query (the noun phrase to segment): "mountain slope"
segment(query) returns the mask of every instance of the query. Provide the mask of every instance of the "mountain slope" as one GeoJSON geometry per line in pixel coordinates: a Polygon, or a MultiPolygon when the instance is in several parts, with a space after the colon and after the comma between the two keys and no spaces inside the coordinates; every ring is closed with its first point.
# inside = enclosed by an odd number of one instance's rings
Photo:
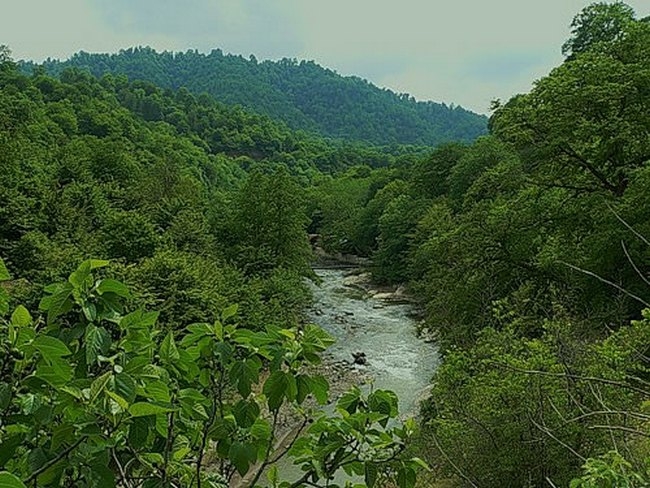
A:
{"type": "MultiPolygon", "coordinates": [[[[431,102],[419,102],[407,95],[380,88],[358,77],[344,77],[311,61],[282,60],[258,62],[253,56],[248,60],[240,56],[225,55],[218,49],[207,55],[194,50],[183,53],[157,52],[149,47],[128,49],[115,54],[92,54],[80,52],[66,61],[48,60],[43,64],[48,73],[59,74],[67,67],[85,68],[98,77],[108,73],[124,73],[130,78],[150,81],[162,87],[176,89],[183,86],[196,93],[207,92],[221,102],[240,105],[250,110],[282,120],[291,128],[317,132],[324,136],[353,140],[360,140],[381,144],[414,144],[435,145],[450,140],[471,141],[486,132],[487,118],[464,109],[431,102]]],[[[23,69],[33,68],[33,63],[23,63],[23,69]]]]}

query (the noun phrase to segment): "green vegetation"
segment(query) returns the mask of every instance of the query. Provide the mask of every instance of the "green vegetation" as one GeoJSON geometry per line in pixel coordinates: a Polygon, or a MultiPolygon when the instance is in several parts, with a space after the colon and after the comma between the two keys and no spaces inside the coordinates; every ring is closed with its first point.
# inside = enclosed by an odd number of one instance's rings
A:
{"type": "Polygon", "coordinates": [[[4,487],[44,486],[125,487],[225,486],[241,477],[240,486],[258,486],[262,470],[287,451],[303,468],[304,476],[286,483],[270,468],[269,483],[279,487],[329,484],[337,470],[364,477],[368,486],[394,478],[402,488],[411,488],[424,462],[406,455],[405,448],[415,426],[396,424],[397,400],[392,393],[379,390],[366,394],[354,389],[340,398],[332,415],[324,415],[318,405],[328,403],[328,380],[307,368],[333,340],[316,326],[302,324],[302,312],[310,297],[303,278],[311,275],[304,185],[321,174],[314,160],[323,168],[347,167],[360,158],[380,166],[420,149],[398,148],[394,153],[364,145],[337,144],[291,132],[280,124],[181,90],[175,94],[122,76],[97,78],[77,70],[66,71],[59,80],[41,74],[21,75],[3,47],[0,71],[0,264],[0,484],[4,487]],[[283,449],[280,416],[296,415],[305,431],[300,440],[283,449]]]}
{"type": "MultiPolygon", "coordinates": [[[[435,145],[442,142],[456,140],[470,141],[485,133],[487,119],[462,108],[429,102],[417,102],[406,94],[398,95],[386,89],[380,89],[365,80],[355,77],[343,77],[310,61],[283,60],[258,62],[254,57],[247,59],[240,56],[224,55],[221,50],[214,50],[207,55],[192,50],[184,53],[158,52],[150,48],[132,48],[116,54],[92,54],[80,52],[64,62],[49,60],[42,65],[47,72],[58,75],[68,67],[82,68],[99,77],[105,74],[125,74],[131,79],[148,81],[165,88],[176,89],[184,87],[197,94],[206,92],[223,103],[242,106],[254,112],[264,114],[283,121],[292,128],[315,132],[327,137],[380,144],[404,144],[435,145]]],[[[31,63],[23,63],[23,69],[29,73],[36,66],[31,63]]]]}
{"type": "Polygon", "coordinates": [[[422,406],[422,435],[418,443],[434,470],[433,481],[444,479],[452,486],[497,487],[543,486],[640,487],[650,483],[648,436],[650,304],[650,226],[650,22],[637,20],[628,5],[592,4],[575,18],[571,37],[564,47],[567,61],[537,82],[531,92],[495,105],[488,135],[469,145],[449,144],[437,147],[428,158],[359,175],[348,172],[324,182],[315,182],[313,215],[320,217],[322,237],[334,250],[352,250],[372,256],[375,279],[389,283],[407,283],[424,308],[423,328],[436,333],[444,359],[433,380],[431,398],[422,406]],[[342,191],[354,194],[354,205],[337,215],[329,210],[342,191]]]}
{"type": "MultiPolygon", "coordinates": [[[[318,354],[334,341],[317,326],[308,325],[300,329],[269,326],[256,333],[237,321],[237,306],[228,306],[215,321],[194,323],[179,331],[158,325],[159,313],[140,310],[125,314],[123,303],[131,295],[127,287],[117,280],[97,277],[97,271],[108,265],[108,261],[87,260],[70,275],[67,281],[50,285],[40,303],[40,318],[34,318],[23,305],[15,308],[9,320],[1,321],[0,380],[0,463],[5,471],[0,473],[2,487],[53,486],[115,487],[226,486],[236,476],[252,475],[241,486],[256,486],[266,466],[288,451],[304,469],[304,476],[292,483],[278,481],[277,468],[269,473],[270,486],[289,487],[329,480],[338,469],[364,476],[369,487],[379,479],[400,479],[400,486],[413,486],[416,473],[424,464],[418,459],[406,459],[401,454],[414,426],[386,427],[389,420],[397,417],[397,399],[389,392],[377,390],[364,397],[357,388],[339,398],[335,414],[329,417],[304,402],[312,394],[322,406],[328,401],[328,383],[324,377],[305,373],[303,365],[320,361],[318,354]],[[282,406],[300,413],[303,428],[311,421],[305,435],[285,448],[276,448],[282,406]]],[[[0,282],[11,280],[4,264],[0,261],[0,282]]],[[[7,314],[6,294],[3,290],[1,315],[7,314]]]]}
{"type": "MultiPolygon", "coordinates": [[[[420,127],[389,117],[382,96],[417,113],[423,107],[354,79],[343,79],[310,63],[248,61],[218,52],[173,54],[137,49],[114,55],[78,55],[69,62],[104,75],[99,79],[55,61],[22,75],[5,47],[0,50],[0,409],[0,486],[218,487],[242,477],[244,486],[253,486],[278,455],[279,417],[291,410],[309,428],[287,451],[304,468],[301,478],[282,483],[275,468],[268,469],[269,484],[280,487],[331,486],[337,470],[363,478],[366,486],[414,487],[418,471],[421,486],[480,487],[646,487],[650,481],[650,23],[619,2],[591,4],[575,17],[562,64],[536,82],[531,92],[495,104],[487,135],[452,132],[423,139],[420,127]],[[317,406],[327,402],[328,382],[311,368],[332,340],[325,332],[302,321],[309,295],[304,280],[312,275],[307,232],[319,234],[325,250],[372,257],[371,271],[378,283],[405,284],[423,307],[422,329],[435,335],[443,357],[416,429],[414,423],[395,424],[397,397],[381,389],[364,396],[357,388],[341,396],[328,417],[317,406]],[[215,91],[259,101],[260,112],[294,119],[298,127],[340,137],[319,100],[340,84],[341,96],[361,84],[379,97],[374,111],[350,94],[350,101],[387,120],[382,146],[327,140],[189,91],[215,91]],[[313,101],[313,113],[283,101],[294,97],[313,101]],[[435,143],[457,139],[431,148],[389,145],[395,142],[435,143]],[[391,127],[395,120],[413,139],[402,139],[391,127]],[[217,66],[225,67],[211,78],[200,74],[217,66]],[[122,72],[145,80],[131,82],[122,72]]],[[[352,110],[346,123],[365,129],[352,110]]],[[[354,138],[378,141],[370,130],[363,136],[347,131],[354,138]]]]}

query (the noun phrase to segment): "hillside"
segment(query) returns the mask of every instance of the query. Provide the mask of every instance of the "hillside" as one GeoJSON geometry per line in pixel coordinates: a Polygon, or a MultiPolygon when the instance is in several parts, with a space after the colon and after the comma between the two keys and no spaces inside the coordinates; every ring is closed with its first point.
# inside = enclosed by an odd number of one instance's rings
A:
{"type": "MultiPolygon", "coordinates": [[[[464,109],[431,102],[420,102],[405,94],[397,94],[357,77],[344,77],[311,61],[286,60],[258,62],[252,55],[249,59],[224,53],[217,49],[206,55],[193,50],[183,53],[159,52],[147,47],[123,50],[116,54],[92,54],[80,52],[65,61],[47,60],[43,65],[49,73],[58,75],[67,67],[85,68],[98,77],[107,73],[124,73],[131,79],[147,80],[161,87],[176,89],[184,87],[195,93],[207,92],[221,102],[232,105],[238,104],[252,111],[284,121],[289,127],[318,133],[324,136],[383,144],[409,144],[434,145],[453,140],[470,142],[486,132],[487,118],[464,109]]],[[[28,62],[22,65],[29,73],[34,65],[28,62]]]]}

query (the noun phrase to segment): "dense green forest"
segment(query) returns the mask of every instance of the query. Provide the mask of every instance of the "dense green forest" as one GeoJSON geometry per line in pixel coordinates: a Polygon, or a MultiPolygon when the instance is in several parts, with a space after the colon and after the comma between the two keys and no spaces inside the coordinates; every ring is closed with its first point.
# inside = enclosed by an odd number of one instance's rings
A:
{"type": "Polygon", "coordinates": [[[434,473],[429,483],[446,479],[449,486],[496,487],[584,486],[589,487],[640,487],[649,484],[650,316],[650,164],[650,21],[635,19],[634,12],[623,3],[590,5],[574,19],[572,36],[563,47],[567,59],[535,84],[531,91],[495,105],[488,135],[471,144],[445,144],[409,167],[384,169],[361,175],[349,171],[312,187],[310,199],[325,241],[331,248],[372,255],[374,278],[387,283],[408,283],[424,308],[423,328],[436,334],[444,359],[434,378],[430,397],[422,407],[420,444],[434,473]]]}
{"type": "MultiPolygon", "coordinates": [[[[157,487],[272,486],[286,488],[337,486],[332,479],[337,470],[358,475],[357,487],[507,487],[636,488],[650,485],[650,22],[622,3],[595,3],[578,14],[562,50],[566,59],[525,93],[494,105],[488,134],[476,139],[463,133],[436,147],[400,146],[393,142],[436,143],[447,138],[421,139],[413,125],[403,127],[414,139],[382,138],[379,145],[326,139],[290,126],[191,90],[212,91],[198,69],[195,88],[188,70],[182,88],[164,76],[167,63],[231,62],[243,70],[323,71],[310,63],[258,63],[216,53],[157,54],[148,49],[72,59],[97,63],[99,78],[77,67],[47,62],[45,67],[16,65],[6,47],[0,53],[0,486],[157,487]],[[370,271],[378,284],[405,284],[422,309],[422,331],[436,338],[442,358],[417,422],[396,423],[398,398],[390,391],[353,389],[340,397],[327,415],[318,406],[330,402],[328,382],[316,367],[332,338],[316,326],[305,324],[303,310],[311,302],[305,279],[314,279],[307,233],[318,233],[325,250],[371,257],[370,271]],[[303,470],[302,477],[284,482],[272,467],[265,476],[256,468],[273,466],[282,417],[289,409],[307,431],[286,448],[303,470]]],[[[271,103],[273,95],[250,88],[251,97],[271,103]]],[[[295,98],[308,93],[298,86],[281,88],[295,98]]],[[[331,76],[338,83],[368,83],[331,76]]]]}
{"type": "MultiPolygon", "coordinates": [[[[67,70],[57,80],[37,71],[31,76],[22,75],[3,46],[0,59],[0,411],[0,485],[4,487],[41,486],[133,487],[222,486],[241,477],[239,486],[253,486],[276,455],[281,418],[292,412],[309,429],[291,451],[306,473],[291,486],[327,480],[339,469],[363,475],[369,480],[401,478],[410,487],[423,463],[404,452],[414,427],[386,423],[397,416],[397,401],[392,393],[377,390],[365,396],[356,388],[338,400],[336,415],[324,416],[316,406],[328,402],[328,380],[312,367],[332,339],[317,327],[302,324],[302,312],[310,297],[304,278],[311,277],[311,252],[307,238],[306,187],[325,170],[345,169],[362,161],[369,165],[402,165],[417,157],[423,149],[403,147],[388,149],[327,141],[288,130],[285,126],[182,90],[171,92],[121,76],[95,77],[79,70],[67,70]]],[[[268,472],[274,485],[277,472],[268,472]]]]}
{"type": "MultiPolygon", "coordinates": [[[[48,60],[42,64],[48,73],[57,75],[70,66],[85,69],[97,76],[112,73],[126,74],[130,79],[149,81],[161,87],[175,89],[184,87],[196,94],[207,93],[223,103],[240,105],[245,108],[283,121],[292,128],[315,132],[328,137],[357,141],[366,141],[382,145],[395,144],[435,145],[442,142],[458,140],[470,142],[486,132],[487,118],[458,107],[430,102],[419,102],[407,95],[381,89],[358,77],[343,77],[310,61],[284,60],[259,62],[253,57],[248,59],[214,50],[208,55],[193,51],[182,53],[158,52],[147,47],[124,50],[117,54],[92,54],[79,52],[66,61],[48,60]]],[[[34,63],[23,63],[23,69],[31,73],[34,63]]]]}

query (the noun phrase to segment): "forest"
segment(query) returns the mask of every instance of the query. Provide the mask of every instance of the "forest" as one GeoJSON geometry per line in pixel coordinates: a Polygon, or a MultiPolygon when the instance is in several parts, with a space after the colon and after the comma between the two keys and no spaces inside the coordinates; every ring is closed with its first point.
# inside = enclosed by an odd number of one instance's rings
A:
{"type": "MultiPolygon", "coordinates": [[[[215,95],[202,71],[180,68],[220,62],[252,71],[298,70],[306,78],[278,91],[305,96],[308,72],[324,70],[313,63],[267,63],[214,53],[158,54],[142,47],[111,55],[77,54],[68,64],[48,61],[41,66],[13,60],[8,46],[0,48],[0,476],[1,488],[67,486],[92,487],[338,487],[337,471],[353,476],[355,488],[645,487],[650,481],[650,19],[640,18],[626,3],[594,3],[577,14],[562,49],[565,59],[524,94],[494,102],[487,133],[445,125],[448,135],[403,124],[407,137],[392,136],[393,119],[382,114],[386,129],[345,140],[279,104],[277,112],[215,95]],[[434,337],[442,358],[416,420],[398,421],[398,399],[391,391],[352,389],[335,399],[318,365],[334,338],[303,318],[311,299],[306,280],[315,280],[308,234],[318,234],[325,251],[366,257],[375,283],[406,286],[421,310],[421,333],[434,337]],[[281,418],[291,414],[304,432],[282,447],[281,418]],[[303,474],[287,481],[275,466],[278,456],[291,456],[303,474]]],[[[268,105],[273,98],[251,88],[248,93],[268,105]]],[[[327,125],[327,115],[315,109],[309,116],[327,125]]],[[[350,121],[368,109],[350,108],[350,121]]],[[[362,82],[336,77],[342,87],[362,82]]],[[[232,79],[254,83],[233,70],[232,79]]],[[[423,107],[407,100],[413,112],[423,107]]]]}
{"type": "MultiPolygon", "coordinates": [[[[163,88],[176,89],[184,87],[197,95],[206,93],[223,103],[239,106],[284,122],[293,129],[309,131],[326,137],[384,145],[400,144],[433,145],[456,140],[469,142],[486,133],[487,118],[459,107],[433,102],[420,102],[406,94],[398,94],[386,89],[381,89],[358,77],[344,77],[311,61],[299,61],[285,58],[279,61],[257,61],[253,55],[248,60],[241,56],[225,54],[218,48],[206,55],[194,50],[179,53],[165,52],[159,53],[147,46],[124,50],[116,54],[93,54],[81,52],[64,61],[48,60],[41,65],[48,73],[56,75],[71,67],[83,69],[99,77],[105,74],[126,74],[129,78],[147,80],[163,88]]],[[[24,72],[31,73],[35,63],[20,63],[24,72]]]]}

